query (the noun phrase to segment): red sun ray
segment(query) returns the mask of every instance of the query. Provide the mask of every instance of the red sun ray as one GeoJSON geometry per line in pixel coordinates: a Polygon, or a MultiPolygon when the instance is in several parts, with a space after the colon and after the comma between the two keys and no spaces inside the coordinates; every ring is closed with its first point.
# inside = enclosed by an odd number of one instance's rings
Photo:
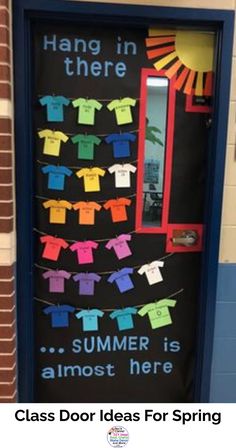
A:
{"type": "Polygon", "coordinates": [[[213,72],[207,72],[206,77],[205,83],[204,94],[206,96],[210,96],[212,95],[213,81],[213,72]]]}
{"type": "Polygon", "coordinates": [[[162,37],[146,38],[146,46],[149,47],[163,44],[170,43],[174,42],[175,40],[173,36],[170,36],[166,37],[162,37]]]}
{"type": "Polygon", "coordinates": [[[175,84],[175,88],[178,90],[180,90],[182,87],[190,71],[187,67],[184,67],[184,68],[181,73],[176,80],[175,84]]]}
{"type": "Polygon", "coordinates": [[[152,59],[159,56],[167,54],[175,50],[175,46],[173,44],[172,46],[168,46],[155,49],[147,51],[147,55],[148,59],[152,59]]]}

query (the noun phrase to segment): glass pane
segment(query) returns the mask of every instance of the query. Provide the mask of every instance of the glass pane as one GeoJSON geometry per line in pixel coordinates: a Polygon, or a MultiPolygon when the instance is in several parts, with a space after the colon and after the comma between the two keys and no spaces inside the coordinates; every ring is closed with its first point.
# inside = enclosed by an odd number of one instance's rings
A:
{"type": "Polygon", "coordinates": [[[160,77],[148,76],[146,84],[147,101],[146,106],[146,123],[145,144],[144,167],[143,194],[143,201],[142,224],[145,227],[160,227],[162,219],[163,196],[166,141],[167,111],[168,95],[168,79],[160,77]]]}

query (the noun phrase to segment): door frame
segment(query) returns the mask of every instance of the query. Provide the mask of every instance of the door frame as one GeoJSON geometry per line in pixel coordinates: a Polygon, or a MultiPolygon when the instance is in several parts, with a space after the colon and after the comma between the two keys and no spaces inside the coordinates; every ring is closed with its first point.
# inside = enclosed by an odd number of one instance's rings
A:
{"type": "Polygon", "coordinates": [[[17,250],[17,317],[18,339],[18,382],[20,402],[32,402],[34,398],[33,391],[34,385],[33,302],[33,223],[32,219],[33,199],[32,183],[33,177],[33,154],[31,104],[32,81],[31,48],[31,27],[36,19],[67,21],[86,20],[95,24],[99,21],[103,23],[141,26],[168,23],[174,26],[180,23],[193,26],[215,27],[218,37],[217,48],[218,64],[216,70],[216,80],[212,126],[210,132],[209,152],[205,215],[204,222],[207,223],[205,235],[205,244],[202,261],[201,287],[198,320],[197,351],[195,370],[195,402],[209,402],[214,326],[220,229],[225,158],[227,135],[227,125],[229,102],[234,21],[234,11],[150,6],[140,6],[125,4],[112,4],[54,0],[18,0],[13,3],[14,86],[15,102],[16,188],[17,250]]]}

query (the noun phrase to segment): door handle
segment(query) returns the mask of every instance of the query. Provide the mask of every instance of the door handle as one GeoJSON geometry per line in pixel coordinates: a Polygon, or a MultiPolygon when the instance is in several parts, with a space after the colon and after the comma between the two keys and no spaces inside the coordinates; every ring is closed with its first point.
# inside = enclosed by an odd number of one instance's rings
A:
{"type": "Polygon", "coordinates": [[[198,240],[198,236],[197,232],[189,230],[190,231],[183,231],[183,232],[180,236],[176,237],[173,237],[172,240],[173,244],[178,245],[187,246],[185,247],[190,247],[196,244],[197,240],[198,240]]]}

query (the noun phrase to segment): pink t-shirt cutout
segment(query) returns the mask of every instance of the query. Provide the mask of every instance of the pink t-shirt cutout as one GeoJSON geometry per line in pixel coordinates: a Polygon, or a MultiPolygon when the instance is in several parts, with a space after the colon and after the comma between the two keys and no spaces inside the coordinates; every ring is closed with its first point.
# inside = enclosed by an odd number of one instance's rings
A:
{"type": "Polygon", "coordinates": [[[98,245],[98,243],[91,241],[79,242],[79,241],[75,243],[69,248],[73,251],[77,251],[77,256],[79,265],[80,264],[89,264],[94,262],[93,253],[92,249],[97,249],[98,245]]]}

